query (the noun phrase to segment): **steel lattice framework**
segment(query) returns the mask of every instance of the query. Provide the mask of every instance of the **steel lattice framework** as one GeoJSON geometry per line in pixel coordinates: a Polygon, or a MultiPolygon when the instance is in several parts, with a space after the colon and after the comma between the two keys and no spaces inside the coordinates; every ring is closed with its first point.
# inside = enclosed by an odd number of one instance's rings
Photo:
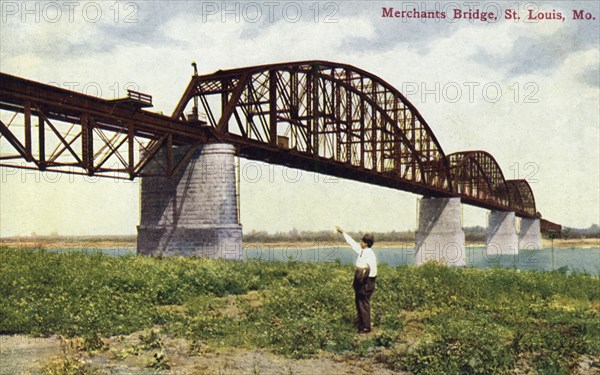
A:
{"type": "Polygon", "coordinates": [[[511,206],[511,202],[508,185],[498,164],[491,154],[484,151],[466,151],[448,155],[451,175],[454,183],[454,191],[460,195],[488,201],[491,205],[496,205],[511,206]]]}
{"type": "Polygon", "coordinates": [[[533,192],[529,184],[526,180],[520,179],[522,180],[508,180],[507,183],[511,200],[511,210],[518,212],[524,212],[528,214],[532,217],[537,215],[537,212],[535,210],[535,201],[533,192]]]}
{"type": "Polygon", "coordinates": [[[388,83],[372,74],[348,65],[322,61],[308,61],[259,66],[221,71],[206,75],[193,77],[171,118],[141,110],[152,99],[134,91],[124,100],[109,101],[1,74],[0,108],[10,115],[0,118],[0,133],[17,153],[12,155],[0,155],[1,161],[19,160],[22,164],[13,166],[65,172],[77,168],[87,175],[108,175],[123,174],[130,179],[144,176],[144,166],[165,148],[164,172],[168,175],[175,173],[199,145],[208,142],[226,142],[236,145],[239,156],[437,197],[459,197],[466,203],[490,209],[515,211],[518,216],[533,217],[537,214],[532,190],[525,180],[506,181],[495,159],[484,151],[470,151],[446,155],[425,119],[403,95],[388,83]],[[188,149],[183,158],[174,161],[174,148],[188,149]],[[48,153],[47,131],[54,136],[54,152],[48,153]],[[21,118],[22,132],[10,125],[21,118]],[[37,136],[33,135],[33,118],[38,119],[37,136]]]}
{"type": "Polygon", "coordinates": [[[172,175],[183,166],[198,145],[207,142],[205,131],[188,123],[174,120],[168,117],[140,110],[151,103],[139,93],[131,92],[128,98],[110,101],[82,94],[0,73],[0,140],[6,140],[11,147],[1,147],[0,166],[116,178],[133,178],[147,176],[142,170],[161,149],[167,149],[167,157],[163,164],[166,175],[172,175]],[[173,156],[172,148],[177,146],[189,148],[183,157],[177,160],[173,156]]]}
{"type": "Polygon", "coordinates": [[[512,207],[514,211],[525,212],[532,216],[536,215],[534,195],[527,180],[506,180],[500,167],[492,155],[484,151],[465,151],[448,155],[450,166],[450,173],[452,177],[455,192],[461,196],[487,201],[490,205],[512,207]]]}
{"type": "Polygon", "coordinates": [[[441,192],[451,191],[447,165],[439,165],[446,162],[442,149],[431,130],[416,108],[388,83],[366,72],[350,66],[323,62],[301,62],[223,71],[193,79],[174,113],[175,118],[184,118],[183,110],[193,97],[199,97],[208,122],[221,135],[236,139],[236,143],[259,147],[266,145],[277,148],[279,139],[280,152],[307,155],[318,161],[329,160],[345,164],[351,167],[381,175],[387,175],[413,185],[417,191],[423,185],[441,192]]]}

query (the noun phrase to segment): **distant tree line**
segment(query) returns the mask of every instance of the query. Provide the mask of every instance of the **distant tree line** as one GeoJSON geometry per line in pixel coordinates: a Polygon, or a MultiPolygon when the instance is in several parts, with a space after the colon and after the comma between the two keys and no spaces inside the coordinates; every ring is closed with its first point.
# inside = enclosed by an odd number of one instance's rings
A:
{"type": "MultiPolygon", "coordinates": [[[[295,228],[286,232],[281,231],[273,233],[253,230],[249,233],[245,233],[243,239],[246,242],[261,242],[265,243],[274,242],[327,242],[342,241],[341,237],[333,230],[310,231],[300,231],[295,228]]],[[[415,231],[407,231],[373,232],[377,242],[410,242],[415,240],[415,231]]],[[[587,228],[577,228],[563,227],[562,234],[564,239],[573,238],[600,238],[600,228],[596,223],[587,228]]],[[[485,242],[486,236],[486,228],[482,226],[463,227],[466,241],[473,242],[485,242]]],[[[349,234],[354,238],[358,240],[365,232],[350,232],[349,234]]]]}
{"type": "MultiPolygon", "coordinates": [[[[341,236],[332,230],[310,231],[300,231],[295,228],[286,232],[281,232],[269,233],[265,231],[259,231],[253,230],[249,233],[245,233],[243,239],[246,242],[261,242],[265,243],[274,242],[333,242],[342,240],[341,236]]],[[[388,232],[373,232],[376,242],[411,242],[415,240],[415,231],[392,231],[388,232]]],[[[479,226],[469,227],[464,228],[466,239],[468,241],[485,241],[486,228],[479,226]]],[[[350,232],[349,234],[357,240],[366,232],[350,232]]]]}
{"type": "MultiPolygon", "coordinates": [[[[286,232],[281,232],[269,233],[265,231],[259,231],[253,230],[249,233],[245,233],[243,238],[245,242],[303,242],[317,241],[321,242],[330,241],[342,241],[341,237],[333,230],[309,231],[300,231],[295,228],[286,232]]],[[[114,235],[70,236],[60,235],[56,233],[49,235],[38,235],[34,233],[28,236],[0,237],[4,240],[53,240],[76,241],[95,242],[100,241],[131,242],[135,242],[137,237],[134,235],[114,235]]],[[[597,224],[593,224],[587,228],[582,228],[562,227],[562,238],[567,239],[596,238],[600,238],[600,226],[597,224]]],[[[406,231],[373,232],[377,242],[406,242],[415,240],[415,231],[410,230],[406,231]]],[[[470,227],[464,227],[466,241],[475,242],[484,242],[486,238],[486,228],[481,226],[474,226],[470,227]]],[[[351,237],[358,239],[366,232],[350,232],[351,237]]],[[[546,233],[545,237],[549,237],[546,233]]]]}
{"type": "Polygon", "coordinates": [[[580,228],[562,227],[562,235],[564,239],[573,238],[600,238],[600,226],[597,224],[593,224],[587,228],[580,228]]]}

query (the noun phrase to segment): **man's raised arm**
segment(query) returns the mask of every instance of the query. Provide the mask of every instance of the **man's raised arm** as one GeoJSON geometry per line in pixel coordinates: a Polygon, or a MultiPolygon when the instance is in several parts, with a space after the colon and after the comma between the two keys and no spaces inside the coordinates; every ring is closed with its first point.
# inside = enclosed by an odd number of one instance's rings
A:
{"type": "Polygon", "coordinates": [[[361,254],[362,249],[359,243],[358,243],[353,239],[338,226],[336,226],[336,230],[343,235],[346,241],[357,254],[361,254]]]}

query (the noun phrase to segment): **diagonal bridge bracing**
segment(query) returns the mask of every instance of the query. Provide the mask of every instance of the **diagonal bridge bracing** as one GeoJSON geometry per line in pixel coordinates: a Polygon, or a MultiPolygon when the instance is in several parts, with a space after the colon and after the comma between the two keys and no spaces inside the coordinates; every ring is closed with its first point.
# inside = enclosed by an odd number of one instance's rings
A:
{"type": "MultiPolygon", "coordinates": [[[[27,168],[58,172],[117,178],[135,178],[144,176],[143,170],[160,148],[187,147],[191,150],[198,145],[207,142],[206,132],[185,122],[174,120],[168,117],[141,110],[140,106],[148,103],[138,101],[140,93],[130,92],[129,100],[110,101],[82,94],[0,73],[0,141],[5,138],[11,147],[3,147],[0,157],[0,167],[27,168]]],[[[169,158],[165,164],[165,174],[172,175],[186,162],[169,158]]]]}
{"type": "Polygon", "coordinates": [[[144,168],[160,149],[166,149],[165,174],[173,176],[200,143],[223,142],[235,145],[239,156],[436,197],[459,197],[465,203],[489,209],[511,211],[522,217],[535,217],[537,213],[531,188],[525,180],[506,180],[492,155],[484,152],[468,152],[446,155],[426,121],[414,106],[390,84],[370,73],[348,65],[322,61],[305,61],[218,71],[212,74],[193,77],[171,118],[142,110],[135,92],[131,101],[109,101],[2,74],[0,78],[0,109],[6,114],[0,117],[0,134],[15,153],[0,156],[0,165],[113,177],[117,175],[132,179],[144,176],[144,168]],[[198,101],[203,118],[190,114],[193,101],[198,101]],[[173,156],[175,148],[187,148],[188,152],[178,160],[173,156]],[[50,148],[47,133],[55,143],[50,148]]]}

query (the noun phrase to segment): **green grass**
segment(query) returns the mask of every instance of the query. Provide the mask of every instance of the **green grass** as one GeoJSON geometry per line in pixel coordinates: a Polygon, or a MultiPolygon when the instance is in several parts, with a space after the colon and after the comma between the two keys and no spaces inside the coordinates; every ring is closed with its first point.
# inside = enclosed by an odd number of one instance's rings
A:
{"type": "Polygon", "coordinates": [[[62,335],[87,338],[91,343],[99,337],[123,335],[159,326],[163,332],[215,347],[267,348],[279,354],[295,358],[311,357],[323,350],[385,362],[391,369],[425,373],[505,373],[524,363],[544,373],[569,373],[583,355],[600,356],[600,278],[586,275],[565,275],[558,272],[520,271],[513,269],[456,269],[434,264],[392,267],[381,265],[372,304],[375,333],[365,340],[356,340],[353,323],[355,316],[351,266],[329,263],[317,263],[245,261],[241,262],[190,258],[111,257],[102,255],[58,254],[0,249],[0,334],[62,335]]]}

